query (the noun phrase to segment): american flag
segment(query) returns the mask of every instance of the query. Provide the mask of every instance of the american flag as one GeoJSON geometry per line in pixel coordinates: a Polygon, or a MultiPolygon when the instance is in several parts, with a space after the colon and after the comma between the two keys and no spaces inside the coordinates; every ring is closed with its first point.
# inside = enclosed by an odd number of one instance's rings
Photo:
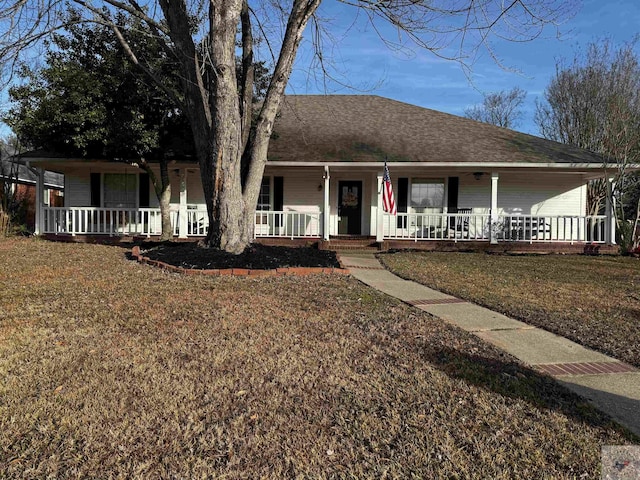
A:
{"type": "Polygon", "coordinates": [[[392,215],[396,215],[397,211],[393,193],[391,180],[389,172],[386,161],[385,162],[384,166],[383,183],[383,190],[382,194],[383,208],[384,211],[392,215]]]}

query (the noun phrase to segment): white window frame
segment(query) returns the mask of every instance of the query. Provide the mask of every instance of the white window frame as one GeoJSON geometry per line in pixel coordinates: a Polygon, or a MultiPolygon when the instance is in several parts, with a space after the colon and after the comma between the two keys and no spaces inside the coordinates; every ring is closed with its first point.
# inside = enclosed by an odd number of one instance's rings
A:
{"type": "MultiPolygon", "coordinates": [[[[258,197],[258,201],[256,205],[256,211],[273,211],[274,199],[274,183],[273,176],[265,175],[261,181],[260,191],[258,197]],[[259,209],[261,196],[262,186],[265,182],[265,179],[268,179],[269,185],[269,208],[265,210],[266,209],[259,209]]],[[[261,204],[264,205],[266,204],[261,204]]]]}
{"type": "Polygon", "coordinates": [[[407,203],[409,212],[414,213],[431,213],[436,214],[445,212],[447,207],[447,183],[446,178],[422,177],[411,177],[407,194],[408,196],[407,203]],[[443,192],[441,205],[438,212],[424,212],[425,209],[435,210],[439,207],[414,207],[412,197],[414,184],[441,184],[443,187],[443,192]]]}
{"type": "MultiPolygon", "coordinates": [[[[256,205],[256,212],[266,212],[273,211],[274,199],[274,177],[269,175],[264,175],[261,181],[260,191],[258,197],[258,201],[256,205]],[[265,183],[265,179],[268,179],[269,185],[269,207],[267,210],[259,209],[259,205],[266,205],[258,203],[260,202],[262,187],[263,183],[265,183]]],[[[262,214],[260,215],[256,215],[256,225],[268,225],[269,219],[267,214],[262,214]]]]}

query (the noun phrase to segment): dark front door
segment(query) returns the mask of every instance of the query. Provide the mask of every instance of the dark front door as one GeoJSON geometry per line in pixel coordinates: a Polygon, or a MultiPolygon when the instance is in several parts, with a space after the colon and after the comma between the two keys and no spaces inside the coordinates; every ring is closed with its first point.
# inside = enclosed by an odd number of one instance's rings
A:
{"type": "Polygon", "coordinates": [[[338,210],[339,217],[338,234],[361,235],[362,198],[362,181],[339,181],[338,210]]]}

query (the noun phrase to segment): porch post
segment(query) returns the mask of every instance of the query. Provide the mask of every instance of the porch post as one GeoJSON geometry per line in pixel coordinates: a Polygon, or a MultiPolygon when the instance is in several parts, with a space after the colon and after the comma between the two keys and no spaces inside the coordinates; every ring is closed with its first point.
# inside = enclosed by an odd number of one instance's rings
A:
{"type": "Polygon", "coordinates": [[[498,222],[498,187],[499,173],[495,172],[491,172],[491,199],[490,222],[490,241],[493,245],[497,243],[497,235],[496,226],[498,222]]]}
{"type": "Polygon", "coordinates": [[[323,240],[328,241],[330,237],[330,176],[329,169],[328,165],[324,165],[324,173],[323,177],[324,181],[324,194],[323,217],[323,240]]]}
{"type": "Polygon", "coordinates": [[[180,170],[180,184],[179,207],[179,225],[178,238],[187,238],[188,229],[188,225],[187,196],[187,172],[184,168],[180,170]]]}
{"type": "Polygon", "coordinates": [[[44,191],[44,171],[40,168],[35,168],[36,176],[35,211],[35,217],[34,234],[39,235],[44,233],[44,209],[43,205],[44,191]]]}
{"type": "Polygon", "coordinates": [[[383,183],[383,173],[379,172],[377,176],[377,193],[376,222],[376,240],[378,243],[383,242],[384,238],[384,218],[382,205],[383,205],[382,193],[383,183]]]}
{"type": "Polygon", "coordinates": [[[616,236],[615,207],[615,200],[613,196],[614,185],[613,178],[606,178],[606,198],[605,213],[606,217],[605,222],[605,241],[607,245],[614,245],[616,236]]]}

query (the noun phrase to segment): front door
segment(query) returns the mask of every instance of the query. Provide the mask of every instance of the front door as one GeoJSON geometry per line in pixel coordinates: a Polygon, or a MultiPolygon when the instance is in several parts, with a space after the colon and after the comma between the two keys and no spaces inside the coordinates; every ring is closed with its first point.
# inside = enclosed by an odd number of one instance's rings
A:
{"type": "Polygon", "coordinates": [[[339,192],[338,199],[338,213],[339,217],[338,230],[338,234],[361,235],[362,198],[362,181],[339,181],[338,188],[339,192]]]}

